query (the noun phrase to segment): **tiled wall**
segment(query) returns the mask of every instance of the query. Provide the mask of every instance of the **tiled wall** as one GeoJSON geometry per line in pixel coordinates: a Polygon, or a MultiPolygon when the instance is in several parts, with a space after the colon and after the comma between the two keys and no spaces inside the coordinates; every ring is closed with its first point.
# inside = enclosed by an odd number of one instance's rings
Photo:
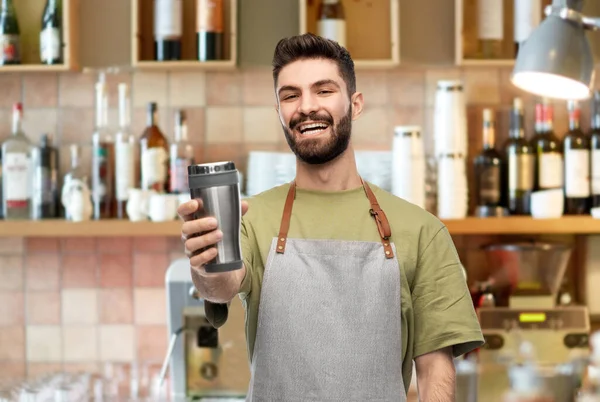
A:
{"type": "MultiPolygon", "coordinates": [[[[0,376],[29,375],[56,369],[100,369],[103,361],[125,361],[160,362],[166,349],[164,272],[172,258],[181,256],[182,246],[178,239],[155,238],[71,239],[35,239],[1,238],[0,243],[0,376]]],[[[159,103],[160,125],[167,136],[172,139],[173,111],[180,107],[188,111],[190,138],[197,147],[196,156],[201,161],[233,159],[245,170],[245,155],[251,149],[288,150],[275,110],[272,79],[268,69],[229,72],[143,73],[109,76],[111,124],[116,124],[116,82],[124,81],[132,84],[133,132],[140,136],[145,124],[145,105],[151,100],[159,103]]],[[[435,84],[438,79],[462,78],[466,86],[472,153],[478,149],[481,108],[489,105],[499,109],[498,136],[500,141],[506,136],[510,103],[516,92],[509,84],[510,68],[401,68],[391,71],[358,72],[358,88],[365,93],[366,108],[363,115],[353,126],[353,140],[357,149],[389,149],[395,124],[423,125],[427,149],[432,149],[431,137],[435,84]]],[[[15,100],[24,102],[25,131],[36,143],[43,132],[52,133],[60,146],[62,174],[69,164],[65,147],[74,141],[83,145],[88,156],[94,121],[94,76],[85,74],[32,74],[22,75],[0,74],[0,139],[10,134],[10,107],[15,100]]],[[[566,110],[562,106],[556,110],[555,128],[559,134],[567,129],[566,110]]],[[[467,242],[458,237],[456,241],[463,258],[467,260],[467,242]]],[[[533,109],[530,96],[527,104],[528,129],[532,128],[533,109]]]]}

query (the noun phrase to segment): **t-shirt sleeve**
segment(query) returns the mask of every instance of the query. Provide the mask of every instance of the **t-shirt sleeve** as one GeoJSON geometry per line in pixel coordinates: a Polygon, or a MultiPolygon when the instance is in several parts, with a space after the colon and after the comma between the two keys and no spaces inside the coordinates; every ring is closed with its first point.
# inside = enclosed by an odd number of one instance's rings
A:
{"type": "MultiPolygon", "coordinates": [[[[248,229],[249,223],[242,218],[240,237],[241,240],[242,256],[243,261],[246,268],[246,272],[238,295],[243,299],[249,295],[252,281],[252,273],[253,257],[254,253],[248,229]]],[[[218,328],[225,324],[228,318],[229,304],[213,303],[205,300],[204,303],[205,316],[209,322],[213,327],[218,328]]]]}
{"type": "Polygon", "coordinates": [[[414,334],[415,340],[414,353],[415,357],[446,347],[452,346],[454,358],[483,345],[483,338],[478,320],[467,285],[459,257],[447,228],[443,226],[434,235],[430,242],[420,251],[414,278],[411,286],[414,314],[414,334]]]}

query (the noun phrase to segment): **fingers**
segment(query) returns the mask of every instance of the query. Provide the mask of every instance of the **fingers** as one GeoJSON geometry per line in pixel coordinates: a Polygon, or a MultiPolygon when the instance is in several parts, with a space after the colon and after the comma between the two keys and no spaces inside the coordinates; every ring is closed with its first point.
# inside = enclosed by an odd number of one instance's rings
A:
{"type": "Polygon", "coordinates": [[[206,217],[201,219],[189,220],[185,221],[182,225],[182,238],[186,239],[196,234],[211,231],[217,228],[218,224],[217,220],[213,217],[206,217]]]}
{"type": "Polygon", "coordinates": [[[217,250],[215,247],[211,247],[197,255],[194,255],[189,258],[190,262],[190,266],[194,269],[199,270],[204,273],[206,272],[203,267],[217,256],[217,250]]]}
{"type": "Polygon", "coordinates": [[[191,266],[198,267],[205,264],[216,257],[217,251],[215,247],[211,247],[220,241],[224,234],[219,230],[213,230],[200,236],[190,238],[185,241],[185,253],[190,259],[191,266]]]}
{"type": "Polygon", "coordinates": [[[178,216],[184,221],[189,221],[193,219],[193,214],[201,208],[201,200],[192,199],[179,205],[177,212],[178,216]]]}
{"type": "Polygon", "coordinates": [[[241,202],[241,207],[242,213],[241,211],[242,217],[248,210],[249,205],[247,201],[243,200],[241,202]]]}

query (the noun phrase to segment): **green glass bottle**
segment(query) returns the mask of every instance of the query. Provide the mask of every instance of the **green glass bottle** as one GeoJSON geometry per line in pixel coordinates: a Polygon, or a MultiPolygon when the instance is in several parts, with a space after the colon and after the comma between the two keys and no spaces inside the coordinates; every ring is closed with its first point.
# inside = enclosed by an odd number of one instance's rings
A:
{"type": "Polygon", "coordinates": [[[40,59],[43,64],[63,64],[62,27],[62,9],[61,0],[47,0],[42,16],[40,35],[40,59]]]}
{"type": "Polygon", "coordinates": [[[13,0],[1,0],[0,7],[0,65],[19,64],[21,63],[20,39],[20,31],[13,0]]]}

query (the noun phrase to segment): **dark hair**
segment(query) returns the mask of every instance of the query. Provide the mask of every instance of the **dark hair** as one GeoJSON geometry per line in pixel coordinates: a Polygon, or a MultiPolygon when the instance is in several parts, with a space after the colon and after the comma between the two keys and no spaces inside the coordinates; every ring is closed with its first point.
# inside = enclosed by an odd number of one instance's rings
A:
{"type": "Polygon", "coordinates": [[[295,61],[302,59],[316,59],[320,58],[332,60],[337,64],[341,75],[346,84],[349,96],[353,94],[356,90],[356,80],[354,67],[354,63],[348,51],[336,42],[311,33],[304,34],[282,39],[277,43],[272,61],[274,85],[277,85],[279,73],[283,67],[295,61]]]}

